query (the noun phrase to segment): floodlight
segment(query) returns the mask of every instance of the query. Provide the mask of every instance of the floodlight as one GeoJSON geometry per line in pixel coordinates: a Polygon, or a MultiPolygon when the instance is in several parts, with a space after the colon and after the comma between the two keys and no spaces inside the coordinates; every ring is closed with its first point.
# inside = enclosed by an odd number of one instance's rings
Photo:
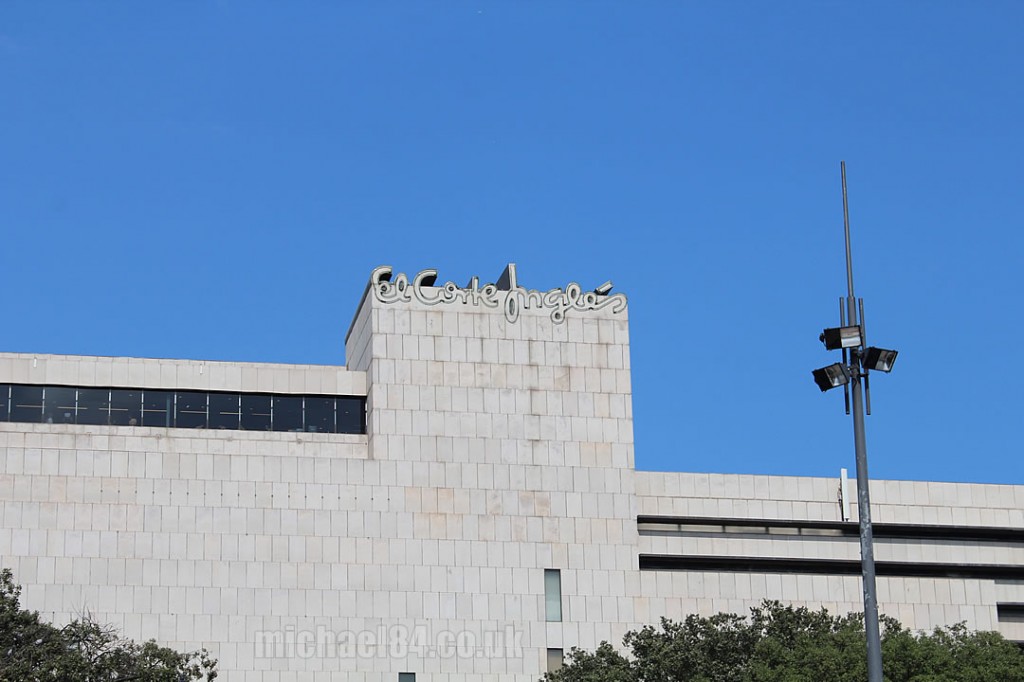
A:
{"type": "Polygon", "coordinates": [[[612,291],[613,285],[611,281],[608,281],[603,284],[599,286],[594,289],[594,293],[595,293],[601,296],[607,296],[612,291]]]}
{"type": "Polygon", "coordinates": [[[846,366],[841,363],[837,363],[812,371],[814,381],[823,392],[836,387],[847,384],[850,380],[850,373],[846,366]]]}
{"type": "Polygon", "coordinates": [[[892,368],[898,353],[897,351],[873,347],[869,347],[865,349],[862,360],[863,364],[867,369],[885,372],[890,372],[892,368]]]}
{"type": "Polygon", "coordinates": [[[846,327],[831,328],[825,329],[819,338],[824,344],[827,350],[834,350],[846,348],[854,348],[860,346],[862,342],[860,326],[844,326],[846,327]]]}

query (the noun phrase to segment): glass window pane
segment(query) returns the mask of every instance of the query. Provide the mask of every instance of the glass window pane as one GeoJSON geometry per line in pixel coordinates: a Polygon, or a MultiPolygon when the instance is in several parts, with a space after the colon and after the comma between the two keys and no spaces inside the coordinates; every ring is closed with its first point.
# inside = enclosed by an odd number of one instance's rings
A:
{"type": "Polygon", "coordinates": [[[273,405],[272,431],[303,431],[303,415],[302,411],[303,403],[302,397],[294,396],[273,396],[273,405]]]}
{"type": "Polygon", "coordinates": [[[109,423],[109,403],[110,393],[109,389],[82,388],[78,390],[77,409],[77,424],[105,425],[109,423]]]}
{"type": "Polygon", "coordinates": [[[416,678],[415,673],[407,672],[400,672],[399,675],[398,682],[415,682],[416,678]]]}
{"type": "Polygon", "coordinates": [[[563,649],[549,648],[547,651],[547,672],[554,672],[558,670],[563,666],[564,654],[563,649]]]}
{"type": "Polygon", "coordinates": [[[47,423],[75,423],[76,401],[76,389],[61,387],[46,387],[44,391],[43,410],[43,421],[47,423]]]}
{"type": "Polygon", "coordinates": [[[209,428],[214,429],[230,429],[235,430],[239,429],[240,414],[239,409],[239,394],[233,394],[211,393],[209,397],[209,428]]]}
{"type": "Polygon", "coordinates": [[[38,423],[42,421],[42,406],[43,386],[12,386],[11,395],[10,420],[16,422],[25,422],[38,423]]]}
{"type": "Polygon", "coordinates": [[[246,430],[256,430],[263,431],[270,430],[271,424],[271,397],[266,395],[241,395],[241,429],[246,430]]]}
{"type": "Polygon", "coordinates": [[[137,426],[141,420],[141,392],[123,389],[111,389],[110,394],[110,425],[137,426]]]}
{"type": "Polygon", "coordinates": [[[142,422],[143,426],[162,427],[169,427],[173,424],[174,393],[170,391],[146,390],[143,394],[143,403],[142,422]]]}
{"type": "Polygon", "coordinates": [[[551,622],[558,622],[562,621],[562,601],[560,577],[560,571],[557,569],[545,569],[544,577],[545,599],[545,607],[546,621],[551,622]]]}
{"type": "Polygon", "coordinates": [[[337,433],[345,433],[360,434],[365,433],[365,399],[360,397],[338,397],[337,402],[337,433]]]}
{"type": "Polygon", "coordinates": [[[208,423],[207,412],[207,394],[195,392],[176,392],[175,426],[179,428],[206,428],[208,423]]]}
{"type": "Polygon", "coordinates": [[[10,390],[10,386],[5,384],[0,384],[0,422],[4,422],[9,420],[10,390]]]}
{"type": "Polygon", "coordinates": [[[334,410],[336,401],[332,398],[306,397],[305,402],[305,426],[307,432],[314,432],[331,433],[335,432],[334,410]]]}

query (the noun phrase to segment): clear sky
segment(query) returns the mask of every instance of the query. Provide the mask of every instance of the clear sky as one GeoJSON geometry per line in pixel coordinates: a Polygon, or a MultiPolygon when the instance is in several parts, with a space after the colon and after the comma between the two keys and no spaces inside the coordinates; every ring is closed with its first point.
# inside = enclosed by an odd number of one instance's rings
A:
{"type": "Polygon", "coordinates": [[[837,360],[817,340],[822,327],[835,325],[845,282],[839,162],[847,160],[857,295],[864,297],[870,342],[901,350],[894,373],[875,377],[867,448],[873,477],[1024,483],[1024,393],[1019,372],[1024,326],[1024,238],[1021,160],[1024,156],[1024,3],[1016,2],[372,2],[0,3],[0,274],[4,280],[0,351],[341,364],[345,332],[372,267],[386,263],[408,273],[435,266],[444,279],[496,278],[507,261],[517,262],[522,285],[545,289],[576,281],[590,288],[609,279],[630,298],[636,461],[644,469],[837,476],[841,466],[853,469],[852,427],[839,391],[820,394],[809,371],[837,360]]]}

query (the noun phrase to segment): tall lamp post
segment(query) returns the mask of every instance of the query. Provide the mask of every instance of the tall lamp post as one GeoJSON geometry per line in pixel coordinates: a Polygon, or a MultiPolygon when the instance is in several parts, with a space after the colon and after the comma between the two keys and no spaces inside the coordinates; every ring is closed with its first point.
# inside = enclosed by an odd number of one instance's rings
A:
{"type": "Polygon", "coordinates": [[[848,294],[845,301],[840,297],[840,327],[824,329],[820,337],[827,350],[841,350],[843,361],[813,371],[814,380],[823,392],[839,386],[844,388],[846,413],[851,414],[851,394],[854,434],[858,499],[858,511],[869,682],[883,682],[875,570],[864,420],[865,409],[870,416],[869,370],[890,372],[898,351],[866,346],[863,299],[855,299],[854,290],[845,162],[841,163],[848,294]]]}

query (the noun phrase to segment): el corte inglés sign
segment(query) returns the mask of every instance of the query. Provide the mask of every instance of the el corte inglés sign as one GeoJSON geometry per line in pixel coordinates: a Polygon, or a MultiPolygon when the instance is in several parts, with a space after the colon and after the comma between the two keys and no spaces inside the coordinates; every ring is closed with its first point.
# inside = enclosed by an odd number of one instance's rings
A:
{"type": "Polygon", "coordinates": [[[403,272],[392,276],[392,266],[378,266],[372,272],[369,286],[376,300],[382,303],[408,302],[415,301],[429,306],[449,304],[472,305],[495,309],[501,307],[507,322],[516,323],[522,310],[541,309],[550,312],[550,320],[557,325],[563,323],[569,310],[584,311],[609,309],[613,314],[625,311],[628,302],[623,293],[609,294],[613,284],[609,281],[592,291],[584,291],[579,284],[572,282],[561,289],[542,291],[524,288],[517,283],[515,265],[510,263],[497,282],[480,285],[479,277],[473,277],[467,286],[460,287],[450,280],[441,286],[435,286],[438,272],[434,269],[421,270],[411,281],[403,272]]]}

